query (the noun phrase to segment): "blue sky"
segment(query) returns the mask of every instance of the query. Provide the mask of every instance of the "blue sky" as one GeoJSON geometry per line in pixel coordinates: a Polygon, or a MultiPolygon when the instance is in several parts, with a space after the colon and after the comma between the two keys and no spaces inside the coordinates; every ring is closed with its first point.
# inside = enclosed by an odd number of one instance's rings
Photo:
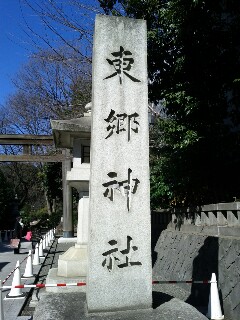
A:
{"type": "MultiPolygon", "coordinates": [[[[41,34],[46,34],[47,32],[40,23],[38,17],[33,15],[32,11],[26,6],[22,4],[21,0],[0,0],[0,106],[5,104],[6,99],[8,95],[14,92],[14,87],[11,81],[11,79],[15,77],[16,73],[20,69],[23,64],[27,62],[29,56],[33,53],[35,49],[25,33],[27,29],[24,19],[26,19],[31,27],[41,34]]],[[[97,1],[95,0],[83,0],[82,3],[84,3],[96,5],[97,1]]],[[[38,2],[42,4],[42,0],[31,0],[30,3],[38,2]]],[[[69,7],[69,14],[72,15],[72,13],[69,7]]],[[[91,14],[93,19],[95,14],[91,14]]]]}
{"type": "Polygon", "coordinates": [[[13,87],[11,81],[11,79],[15,74],[20,67],[22,63],[26,62],[29,54],[29,52],[26,47],[22,42],[23,33],[21,30],[21,25],[23,25],[23,21],[19,4],[19,0],[1,0],[0,3],[0,105],[4,103],[7,96],[9,94],[13,91],[13,87]]]}

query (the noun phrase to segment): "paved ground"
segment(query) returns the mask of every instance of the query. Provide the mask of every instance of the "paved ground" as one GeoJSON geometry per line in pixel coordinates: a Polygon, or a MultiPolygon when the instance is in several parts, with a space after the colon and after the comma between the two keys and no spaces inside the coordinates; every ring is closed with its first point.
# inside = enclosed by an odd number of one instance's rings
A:
{"type": "MultiPolygon", "coordinates": [[[[4,241],[0,243],[0,277],[3,286],[11,286],[13,280],[14,274],[14,270],[16,267],[17,260],[20,264],[20,273],[21,277],[24,274],[28,255],[30,250],[32,249],[31,242],[26,241],[22,239],[19,254],[14,254],[13,250],[10,246],[8,241],[4,241]]],[[[2,288],[2,298],[4,314],[4,320],[24,320],[31,319],[31,317],[20,316],[21,312],[25,305],[31,293],[31,290],[27,288],[19,289],[17,293],[25,293],[24,297],[17,299],[6,299],[6,295],[10,293],[10,289],[2,288]]],[[[31,284],[36,283],[38,278],[38,274],[41,268],[41,265],[37,266],[33,266],[33,273],[34,277],[25,279],[21,279],[21,284],[31,284]]],[[[45,263],[44,259],[40,259],[42,263],[45,263]]]]}
{"type": "MultiPolygon", "coordinates": [[[[157,309],[129,311],[104,313],[96,314],[86,314],[86,297],[84,293],[78,292],[71,292],[69,293],[63,293],[53,294],[47,293],[43,295],[38,306],[37,306],[33,316],[33,320],[64,320],[68,319],[75,320],[148,320],[207,320],[207,318],[193,307],[178,299],[174,298],[167,302],[163,302],[157,309]]],[[[96,297],[97,300],[100,297],[96,297]]]]}
{"type": "MultiPolygon", "coordinates": [[[[45,289],[32,289],[28,291],[22,288],[22,292],[27,291],[26,299],[3,301],[4,312],[5,316],[4,320],[48,320],[52,319],[61,320],[67,319],[70,315],[71,320],[80,319],[87,319],[85,311],[85,302],[86,298],[84,293],[63,293],[50,293],[45,291],[45,289]]],[[[102,319],[106,320],[123,319],[127,319],[131,320],[138,319],[147,319],[151,320],[158,319],[164,320],[166,319],[177,320],[181,319],[186,320],[203,320],[208,319],[194,308],[183,302],[187,297],[187,293],[182,289],[174,285],[154,285],[153,290],[153,310],[141,312],[131,312],[117,314],[117,319],[115,314],[99,315],[93,315],[89,317],[92,319],[102,319]]],[[[14,255],[12,250],[8,244],[0,244],[0,276],[3,281],[15,267],[17,260],[22,261],[20,268],[23,274],[25,268],[26,260],[25,259],[31,246],[29,242],[23,242],[21,251],[19,255],[14,255]]],[[[42,265],[38,267],[34,273],[38,273],[37,278],[26,280],[22,280],[21,284],[28,283],[45,283],[48,272],[50,268],[56,268],[59,254],[63,254],[67,249],[73,245],[72,243],[68,244],[58,243],[56,239],[52,244],[48,251],[42,265]]],[[[4,283],[11,286],[12,280],[12,276],[4,283]]],[[[4,297],[10,290],[3,290],[4,297]]]]}
{"type": "MultiPolygon", "coordinates": [[[[59,239],[55,239],[46,256],[44,263],[43,263],[38,275],[37,279],[37,283],[46,283],[46,278],[50,269],[53,268],[57,268],[58,260],[59,255],[62,254],[74,244],[72,243],[64,244],[58,244],[57,241],[59,239]]],[[[46,289],[44,288],[40,288],[42,289],[32,289],[27,300],[21,312],[21,316],[32,316],[34,312],[35,308],[42,296],[46,293],[46,289]]]]}

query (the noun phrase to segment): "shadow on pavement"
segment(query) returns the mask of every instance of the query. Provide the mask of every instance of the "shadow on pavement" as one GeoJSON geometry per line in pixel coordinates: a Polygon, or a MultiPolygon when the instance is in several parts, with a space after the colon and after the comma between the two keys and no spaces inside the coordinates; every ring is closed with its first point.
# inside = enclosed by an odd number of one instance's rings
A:
{"type": "Polygon", "coordinates": [[[27,252],[20,252],[14,255],[21,255],[25,254],[25,255],[29,253],[29,251],[25,251],[27,252]]]}
{"type": "Polygon", "coordinates": [[[10,245],[6,243],[2,243],[1,245],[0,243],[0,253],[13,251],[13,249],[9,246],[10,245]]]}
{"type": "Polygon", "coordinates": [[[0,271],[1,271],[3,267],[4,267],[11,262],[0,262],[0,271]]]}
{"type": "Polygon", "coordinates": [[[165,303],[170,301],[173,297],[167,294],[160,292],[153,291],[152,294],[152,305],[153,309],[155,309],[159,307],[161,305],[165,303]]]}

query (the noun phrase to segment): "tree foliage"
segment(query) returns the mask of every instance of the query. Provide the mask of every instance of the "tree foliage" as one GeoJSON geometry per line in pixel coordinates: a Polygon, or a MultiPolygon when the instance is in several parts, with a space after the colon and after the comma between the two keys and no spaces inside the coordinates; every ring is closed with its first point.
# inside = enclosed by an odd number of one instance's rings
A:
{"type": "MultiPolygon", "coordinates": [[[[65,72],[72,74],[68,68],[71,56],[79,58],[85,67],[90,61],[94,14],[103,11],[107,14],[128,16],[134,18],[146,19],[148,32],[148,58],[149,100],[157,104],[162,103],[164,116],[159,119],[151,131],[151,194],[153,207],[176,205],[184,205],[223,201],[231,201],[234,196],[239,198],[238,183],[240,163],[239,128],[240,110],[239,106],[240,64],[239,58],[240,44],[239,32],[240,26],[239,18],[240,8],[236,0],[211,1],[197,0],[186,1],[182,0],[109,0],[98,0],[99,8],[91,6],[86,2],[78,0],[70,1],[67,7],[62,5],[62,1],[42,1],[40,5],[37,1],[21,0],[21,2],[31,7],[34,13],[39,16],[43,25],[52,31],[53,39],[46,38],[36,33],[27,23],[28,31],[50,48],[53,59],[42,51],[42,64],[52,62],[53,71],[35,77],[35,86],[39,103],[46,106],[49,114],[53,111],[62,118],[62,114],[69,115],[73,100],[75,106],[86,98],[78,85],[78,78],[64,76],[65,72]],[[74,31],[72,39],[66,37],[66,30],[74,31]],[[57,48],[53,44],[60,40],[61,44],[57,48]],[[63,45],[69,48],[62,50],[63,45]],[[53,83],[50,76],[54,76],[53,83]]],[[[32,84],[31,79],[21,94],[33,96],[34,90],[28,90],[32,84]]],[[[85,78],[81,73],[80,81],[81,86],[85,78]]],[[[39,70],[28,73],[37,75],[39,70]]]]}
{"type": "MultiPolygon", "coordinates": [[[[34,135],[51,134],[50,119],[68,119],[82,116],[84,110],[84,106],[90,101],[91,91],[91,77],[89,65],[82,63],[76,53],[67,48],[59,48],[57,55],[51,50],[42,50],[32,56],[27,63],[19,72],[13,80],[16,88],[16,92],[9,97],[4,112],[2,123],[2,132],[16,134],[30,134],[34,135]],[[58,58],[61,51],[62,53],[62,59],[58,58]]],[[[45,165],[38,163],[31,165],[26,165],[15,163],[8,165],[12,168],[11,177],[15,183],[21,182],[17,188],[13,186],[18,192],[21,202],[25,200],[25,206],[29,207],[28,212],[32,207],[32,201],[37,200],[32,193],[32,199],[29,199],[29,190],[33,189],[32,183],[41,185],[41,191],[38,196],[46,200],[48,214],[52,214],[56,197],[53,193],[56,193],[59,188],[59,173],[61,173],[61,167],[59,171],[59,164],[53,164],[45,165]],[[28,173],[30,169],[34,170],[35,177],[28,173]],[[21,186],[21,192],[18,190],[21,186]],[[23,175],[26,171],[27,175],[23,175]]],[[[32,146],[32,153],[36,155],[56,153],[54,146],[32,146]]],[[[0,149],[6,154],[18,154],[22,152],[22,147],[16,146],[5,146],[0,149]]],[[[57,198],[61,201],[61,197],[57,198]]]]}
{"type": "Polygon", "coordinates": [[[0,168],[5,181],[6,181],[8,188],[10,188],[13,196],[17,196],[18,200],[18,206],[19,210],[25,209],[26,203],[30,211],[33,206],[37,209],[41,207],[44,203],[43,194],[39,184],[37,183],[38,177],[39,168],[33,164],[25,163],[11,162],[13,163],[7,163],[1,164],[0,168]]]}
{"type": "MultiPolygon", "coordinates": [[[[68,14],[64,14],[63,7],[58,5],[55,1],[36,1],[20,0],[18,3],[21,8],[24,26],[20,26],[23,35],[21,45],[25,44],[30,53],[28,62],[23,66],[12,80],[15,87],[15,92],[9,96],[5,106],[1,108],[0,129],[2,134],[30,134],[34,135],[51,134],[50,119],[68,119],[82,116],[85,106],[91,99],[91,49],[92,33],[87,31],[89,28],[86,23],[87,19],[82,19],[73,24],[69,15],[73,12],[68,4],[68,14]],[[64,32],[63,28],[70,30],[71,37],[64,32]],[[37,27],[41,24],[41,32],[34,29],[33,25],[37,27]],[[29,10],[25,10],[26,6],[32,9],[32,14],[28,16],[29,10]],[[83,29],[80,25],[83,21],[85,25],[83,29]],[[65,35],[68,39],[66,42],[65,35]]],[[[4,173],[0,180],[5,179],[12,193],[18,195],[19,209],[25,216],[39,212],[51,214],[55,211],[57,206],[62,203],[61,186],[61,168],[58,163],[45,165],[41,163],[28,164],[15,162],[0,165],[4,173]]],[[[56,152],[55,148],[42,146],[32,146],[32,153],[36,155],[56,152]]],[[[1,146],[1,153],[8,154],[17,154],[22,153],[22,146],[1,146]]],[[[85,11],[84,15],[90,12],[85,6],[79,6],[85,11]]],[[[1,201],[2,209],[4,205],[1,201]]],[[[73,1],[77,5],[77,1],[73,1]]]]}
{"type": "Polygon", "coordinates": [[[56,212],[56,202],[62,204],[62,170],[61,163],[48,163],[44,165],[42,170],[38,173],[38,177],[40,181],[41,185],[41,188],[45,194],[45,197],[47,201],[47,210],[49,215],[52,215],[53,212],[56,212]]]}
{"type": "Polygon", "coordinates": [[[0,208],[1,206],[0,215],[0,223],[1,229],[4,229],[5,223],[9,215],[9,210],[11,203],[11,202],[14,198],[14,194],[12,189],[5,176],[1,169],[0,170],[0,208]]]}
{"type": "Polygon", "coordinates": [[[31,56],[27,64],[23,66],[16,76],[13,80],[16,90],[9,98],[7,102],[5,114],[5,123],[7,123],[8,132],[12,133],[17,132],[32,134],[48,134],[51,132],[50,119],[64,119],[81,116],[83,112],[85,104],[90,101],[91,89],[91,82],[90,67],[81,62],[74,52],[68,52],[62,48],[63,54],[62,60],[51,50],[43,50],[31,56]]]}
{"type": "Polygon", "coordinates": [[[95,14],[103,12],[100,9],[96,0],[92,0],[90,4],[88,0],[72,0],[68,1],[64,0],[40,0],[20,0],[19,2],[23,16],[24,23],[23,32],[25,41],[31,49],[35,49],[36,52],[45,48],[51,49],[58,58],[61,59],[66,55],[58,48],[65,47],[67,51],[72,51],[80,60],[88,64],[91,63],[92,45],[92,41],[94,21],[95,14]],[[27,14],[30,9],[31,15],[27,14]],[[38,32],[40,28],[42,32],[38,32]]]}
{"type": "Polygon", "coordinates": [[[151,132],[152,147],[151,151],[151,194],[153,207],[175,205],[184,205],[223,201],[232,201],[234,196],[239,197],[238,181],[240,164],[239,133],[240,100],[239,81],[240,63],[239,59],[240,47],[240,40],[239,36],[240,26],[239,18],[240,8],[234,0],[215,1],[205,1],[201,0],[191,1],[180,0],[166,1],[152,0],[148,1],[120,0],[118,1],[99,1],[101,5],[107,14],[123,14],[130,17],[147,19],[148,33],[148,59],[149,97],[152,102],[164,101],[165,117],[158,120],[151,132]]]}

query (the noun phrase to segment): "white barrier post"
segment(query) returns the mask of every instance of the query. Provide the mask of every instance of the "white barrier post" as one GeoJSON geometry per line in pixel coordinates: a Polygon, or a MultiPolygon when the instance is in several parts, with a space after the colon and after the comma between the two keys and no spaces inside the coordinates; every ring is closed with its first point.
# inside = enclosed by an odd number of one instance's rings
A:
{"type": "Polygon", "coordinates": [[[53,241],[52,237],[51,230],[49,230],[49,241],[51,245],[52,243],[52,239],[53,241]]]}
{"type": "Polygon", "coordinates": [[[46,247],[50,246],[49,232],[47,232],[46,237],[46,247]]]}
{"type": "Polygon", "coordinates": [[[224,315],[222,315],[221,307],[220,302],[218,290],[217,286],[216,275],[215,273],[212,273],[210,291],[208,308],[207,317],[214,320],[220,320],[224,319],[224,315]]]}
{"type": "Polygon", "coordinates": [[[50,232],[50,240],[53,241],[54,240],[53,229],[51,229],[50,232]]]}
{"type": "Polygon", "coordinates": [[[4,320],[4,311],[3,307],[2,294],[2,282],[0,279],[0,320],[4,320]]]}
{"type": "Polygon", "coordinates": [[[32,258],[32,252],[30,249],[29,252],[26,265],[24,274],[23,274],[22,278],[30,278],[34,277],[33,273],[32,258]]]}
{"type": "Polygon", "coordinates": [[[33,265],[39,265],[40,264],[39,253],[39,247],[38,242],[35,247],[35,251],[33,261],[33,265]]]}
{"type": "Polygon", "coordinates": [[[15,286],[17,286],[21,285],[20,266],[19,261],[17,261],[16,265],[16,269],[14,273],[12,284],[12,287],[10,291],[6,296],[5,299],[18,299],[23,298],[25,297],[25,293],[22,293],[20,288],[15,288],[15,286]]]}
{"type": "Polygon", "coordinates": [[[41,238],[39,246],[39,257],[44,257],[43,248],[43,241],[41,238]]]}
{"type": "Polygon", "coordinates": [[[46,238],[45,235],[42,242],[43,246],[43,250],[47,249],[46,248],[46,238]]]}
{"type": "Polygon", "coordinates": [[[49,229],[48,236],[49,244],[51,244],[51,233],[49,229]]]}

